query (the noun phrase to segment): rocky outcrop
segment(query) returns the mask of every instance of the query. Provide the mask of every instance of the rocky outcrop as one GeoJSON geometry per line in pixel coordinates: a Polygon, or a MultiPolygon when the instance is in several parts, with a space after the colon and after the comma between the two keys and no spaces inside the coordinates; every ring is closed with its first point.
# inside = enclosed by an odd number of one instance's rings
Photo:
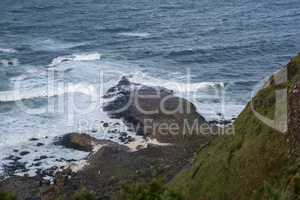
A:
{"type": "Polygon", "coordinates": [[[123,77],[116,86],[109,89],[104,97],[107,98],[112,98],[112,100],[105,104],[103,108],[111,117],[123,119],[127,123],[129,127],[135,130],[139,134],[156,138],[161,142],[177,142],[196,135],[200,133],[199,130],[202,125],[206,123],[205,119],[197,112],[195,107],[192,103],[185,99],[175,96],[173,91],[160,87],[152,87],[130,82],[126,77],[123,77]]]}

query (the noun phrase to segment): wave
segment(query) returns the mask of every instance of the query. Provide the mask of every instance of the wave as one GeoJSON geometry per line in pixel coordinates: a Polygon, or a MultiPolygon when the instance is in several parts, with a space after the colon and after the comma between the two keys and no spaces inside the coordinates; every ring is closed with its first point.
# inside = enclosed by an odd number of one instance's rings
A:
{"type": "Polygon", "coordinates": [[[74,54],[65,56],[61,56],[53,59],[50,65],[48,66],[53,67],[65,62],[78,61],[89,61],[100,60],[102,55],[96,52],[94,53],[90,53],[74,54]]]}
{"type": "Polygon", "coordinates": [[[123,32],[127,32],[132,30],[132,29],[124,27],[112,27],[110,28],[102,28],[98,29],[98,31],[105,32],[114,33],[123,32]]]}
{"type": "Polygon", "coordinates": [[[58,6],[50,5],[36,5],[32,6],[26,8],[29,10],[47,10],[48,11],[59,8],[58,6]]]}
{"type": "Polygon", "coordinates": [[[19,60],[15,58],[16,59],[8,59],[10,60],[4,59],[0,60],[0,64],[4,65],[5,66],[15,66],[19,64],[19,60]]]}
{"type": "Polygon", "coordinates": [[[238,81],[237,81],[232,82],[236,85],[244,86],[245,87],[250,87],[248,86],[252,87],[259,83],[259,81],[257,80],[246,80],[242,81],[244,80],[240,80],[238,81]]]}
{"type": "Polygon", "coordinates": [[[206,91],[210,89],[217,89],[221,87],[224,87],[224,83],[220,82],[206,82],[190,83],[173,80],[169,81],[171,80],[160,79],[143,75],[138,74],[136,75],[131,76],[133,77],[129,77],[131,81],[151,86],[161,86],[179,93],[189,93],[193,92],[206,91]]]}
{"type": "Polygon", "coordinates": [[[223,103],[222,101],[218,102],[216,102],[212,100],[208,101],[201,101],[203,102],[196,101],[192,102],[195,104],[198,111],[202,115],[209,121],[212,120],[220,119],[220,113],[225,119],[229,120],[236,117],[244,108],[245,106],[246,105],[238,102],[224,101],[223,103]]]}
{"type": "Polygon", "coordinates": [[[24,91],[16,90],[8,91],[4,91],[0,92],[0,102],[14,102],[18,101],[35,99],[40,98],[46,98],[58,96],[63,95],[69,93],[79,93],[84,94],[90,96],[94,95],[96,90],[94,86],[89,84],[77,84],[75,85],[69,85],[66,87],[62,87],[48,91],[47,88],[38,88],[30,90],[24,91]]]}
{"type": "Polygon", "coordinates": [[[120,32],[122,33],[118,33],[118,35],[129,37],[137,37],[146,38],[150,36],[150,33],[144,32],[120,32]]]}
{"type": "Polygon", "coordinates": [[[169,57],[184,56],[188,55],[203,54],[205,53],[205,49],[182,49],[184,50],[171,51],[167,56],[169,57]]]}
{"type": "Polygon", "coordinates": [[[15,53],[18,51],[12,48],[0,48],[0,52],[5,53],[15,53]]]}
{"type": "Polygon", "coordinates": [[[51,39],[38,38],[36,39],[31,40],[30,44],[29,44],[33,50],[42,51],[59,51],[68,49],[80,46],[87,44],[83,42],[68,42],[51,39]]]}

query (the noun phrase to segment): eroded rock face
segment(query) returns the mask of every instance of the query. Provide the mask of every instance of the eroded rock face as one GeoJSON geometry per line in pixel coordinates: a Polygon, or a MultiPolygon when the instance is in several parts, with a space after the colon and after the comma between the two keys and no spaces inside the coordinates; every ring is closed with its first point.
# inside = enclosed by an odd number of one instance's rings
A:
{"type": "Polygon", "coordinates": [[[55,142],[56,145],[60,145],[65,147],[68,148],[76,149],[77,150],[90,152],[93,151],[94,146],[97,142],[97,139],[94,138],[86,134],[74,133],[69,133],[58,139],[59,140],[55,142]]]}
{"type": "Polygon", "coordinates": [[[111,101],[104,105],[103,109],[113,118],[119,118],[124,120],[130,126],[135,129],[138,134],[154,137],[161,142],[176,142],[181,140],[190,135],[195,135],[199,134],[200,126],[206,123],[205,119],[197,112],[195,106],[190,102],[185,99],[175,96],[173,91],[160,87],[152,87],[134,83],[132,83],[125,77],[123,77],[116,86],[109,89],[104,97],[113,99],[111,101]]]}

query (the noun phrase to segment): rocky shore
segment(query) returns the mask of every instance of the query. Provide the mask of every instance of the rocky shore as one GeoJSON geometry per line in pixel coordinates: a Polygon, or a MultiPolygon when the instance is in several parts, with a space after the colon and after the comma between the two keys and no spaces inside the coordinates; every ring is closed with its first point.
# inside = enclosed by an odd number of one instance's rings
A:
{"type": "MultiPolygon", "coordinates": [[[[84,189],[99,200],[119,200],[120,188],[136,183],[150,183],[155,177],[162,177],[165,181],[163,186],[171,191],[177,191],[169,196],[176,195],[176,199],[193,200],[201,198],[210,200],[221,199],[236,199],[240,200],[265,199],[299,199],[300,195],[299,146],[299,110],[300,54],[295,57],[281,70],[274,74],[260,90],[233,123],[233,128],[229,125],[225,127],[217,126],[218,122],[207,122],[201,115],[197,113],[194,105],[185,99],[177,97],[172,91],[158,87],[150,87],[140,84],[132,83],[124,77],[117,85],[109,90],[105,96],[108,100],[103,108],[111,117],[123,120],[131,131],[135,131],[137,136],[146,141],[143,145],[125,133],[121,133],[122,144],[104,140],[99,140],[87,134],[69,133],[57,139],[54,144],[88,153],[88,157],[78,165],[71,165],[58,169],[49,169],[34,177],[23,177],[11,176],[0,183],[0,192],[10,192],[16,195],[18,199],[37,200],[75,199],[73,194],[84,189]],[[174,123],[179,124],[179,128],[165,128],[161,129],[161,125],[167,126],[174,123]],[[267,123],[256,116],[264,116],[274,123],[267,123]],[[194,122],[202,129],[188,129],[194,122]],[[53,176],[53,182],[44,179],[45,174],[53,176]],[[190,134],[184,134],[187,128],[190,134]],[[227,135],[234,129],[234,134],[227,135]],[[216,136],[216,133],[226,133],[220,135],[216,136]]],[[[158,185],[146,186],[145,188],[137,187],[129,189],[129,195],[135,195],[141,191],[146,195],[164,196],[165,189],[160,189],[158,185]],[[151,190],[152,186],[158,190],[151,190]]],[[[15,167],[21,167],[18,157],[11,156],[10,159],[15,160],[15,167]]],[[[25,152],[18,152],[20,156],[29,154],[25,152]]],[[[104,122],[105,126],[110,126],[104,122]]]]}
{"type": "MultiPolygon", "coordinates": [[[[89,153],[89,156],[79,164],[60,167],[55,167],[51,169],[42,171],[33,177],[27,177],[11,176],[0,183],[0,192],[11,192],[16,195],[19,199],[47,199],[53,200],[58,198],[67,199],[72,199],[73,194],[83,188],[85,188],[99,199],[114,199],[114,195],[119,191],[122,186],[137,182],[143,182],[148,181],[158,176],[163,177],[168,181],[172,179],[178,172],[192,163],[195,152],[202,147],[206,147],[208,143],[213,137],[211,134],[203,134],[197,129],[190,129],[193,125],[209,127],[206,121],[196,110],[195,106],[190,102],[185,99],[176,96],[172,91],[159,87],[151,87],[130,82],[126,77],[123,77],[118,84],[107,91],[105,98],[109,99],[108,103],[104,105],[103,109],[113,118],[122,119],[127,125],[129,130],[135,131],[137,135],[147,141],[142,145],[134,138],[125,133],[120,133],[120,140],[124,142],[121,144],[105,140],[99,140],[87,134],[81,133],[70,133],[56,139],[53,144],[89,153]],[[174,124],[178,126],[171,129],[167,127],[174,124]],[[45,176],[53,178],[46,181],[45,176]],[[161,129],[161,125],[167,126],[161,129]]],[[[9,159],[16,161],[9,169],[13,175],[13,171],[21,168],[25,169],[23,164],[18,162],[19,158],[13,156],[9,159]]],[[[109,126],[105,121],[102,126],[109,126]]],[[[20,155],[25,154],[30,152],[20,152],[20,155]]],[[[43,158],[40,158],[40,162],[43,162],[43,158]]]]}

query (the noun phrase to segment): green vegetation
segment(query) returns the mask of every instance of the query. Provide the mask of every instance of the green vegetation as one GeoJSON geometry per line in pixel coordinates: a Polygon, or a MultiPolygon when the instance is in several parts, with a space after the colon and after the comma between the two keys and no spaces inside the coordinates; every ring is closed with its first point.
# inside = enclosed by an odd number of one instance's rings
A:
{"type": "Polygon", "coordinates": [[[127,186],[124,186],[119,195],[118,199],[127,200],[183,200],[183,199],[180,194],[173,191],[169,189],[164,186],[164,181],[161,179],[154,179],[153,181],[147,184],[135,184],[127,186]]]}
{"type": "Polygon", "coordinates": [[[10,193],[5,192],[1,192],[0,195],[0,200],[15,200],[18,198],[14,197],[16,196],[10,193]]]}
{"type": "Polygon", "coordinates": [[[72,198],[75,200],[94,200],[96,199],[94,195],[85,189],[84,188],[79,191],[80,192],[75,193],[74,197],[72,198]]]}
{"type": "MultiPolygon", "coordinates": [[[[295,152],[300,152],[298,148],[294,149],[296,145],[292,145],[293,141],[291,135],[298,134],[292,132],[289,126],[289,132],[285,134],[278,132],[261,122],[253,113],[249,103],[234,123],[235,135],[221,136],[212,141],[208,148],[199,152],[191,168],[186,170],[178,175],[170,184],[170,188],[183,194],[186,200],[230,200],[267,199],[271,200],[294,199],[299,198],[300,190],[300,182],[298,177],[300,173],[299,168],[300,164],[298,160],[295,152]]],[[[280,87],[287,86],[290,95],[291,90],[300,79],[300,54],[287,65],[288,77],[288,82],[279,86],[275,86],[271,78],[270,84],[258,92],[253,101],[253,105],[256,111],[265,116],[272,119],[274,117],[275,99],[275,91],[280,87]]]]}
{"type": "Polygon", "coordinates": [[[264,194],[266,199],[273,200],[284,200],[288,199],[288,194],[286,192],[282,192],[273,188],[270,184],[266,183],[265,183],[264,194]]]}

